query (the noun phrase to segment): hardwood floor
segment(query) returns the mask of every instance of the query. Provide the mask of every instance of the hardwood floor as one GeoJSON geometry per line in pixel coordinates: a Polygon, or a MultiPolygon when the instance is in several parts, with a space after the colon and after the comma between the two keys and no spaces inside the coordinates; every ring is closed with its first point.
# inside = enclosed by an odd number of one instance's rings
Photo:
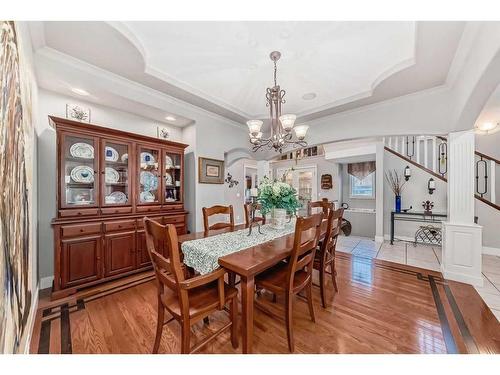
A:
{"type": "MultiPolygon", "coordinates": [[[[375,259],[370,259],[337,252],[337,262],[339,293],[333,297],[332,293],[326,294],[330,303],[326,309],[321,308],[319,288],[313,289],[316,323],[310,321],[307,305],[299,296],[294,302],[294,315],[295,353],[500,353],[500,325],[472,286],[443,280],[440,273],[375,259]]],[[[115,282],[57,301],[41,300],[31,343],[31,353],[151,353],[155,333],[156,315],[156,292],[151,273],[130,277],[125,281],[115,282]]],[[[256,309],[254,316],[254,353],[289,353],[284,323],[256,309]]],[[[174,321],[164,327],[159,353],[180,353],[180,326],[174,321]]],[[[197,342],[208,332],[216,330],[227,320],[225,312],[218,312],[206,326],[202,322],[192,327],[192,343],[197,342]]],[[[200,353],[240,353],[242,348],[232,349],[228,331],[202,349],[200,353]]],[[[273,304],[271,297],[265,294],[259,297],[270,308],[281,308],[283,300],[273,304]]],[[[333,290],[330,283],[327,290],[333,290]]]]}

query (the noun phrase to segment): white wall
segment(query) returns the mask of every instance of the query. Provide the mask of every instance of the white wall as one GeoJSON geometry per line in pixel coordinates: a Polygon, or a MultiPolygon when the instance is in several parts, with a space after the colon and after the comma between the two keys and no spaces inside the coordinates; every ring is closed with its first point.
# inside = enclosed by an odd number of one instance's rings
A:
{"type": "MultiPolygon", "coordinates": [[[[410,165],[412,174],[409,180],[406,184],[402,194],[402,208],[407,208],[412,205],[412,211],[423,211],[422,202],[428,200],[434,202],[433,212],[447,212],[447,183],[434,177],[433,178],[436,182],[436,189],[432,195],[428,194],[427,184],[431,175],[417,167],[410,165]]],[[[390,188],[388,183],[384,180],[384,236],[390,236],[390,212],[394,210],[395,204],[394,194],[390,188]]],[[[396,169],[402,176],[404,168],[409,164],[403,160],[389,152],[386,151],[384,157],[384,172],[396,169]]],[[[415,232],[422,223],[402,222],[398,220],[395,224],[395,237],[414,237],[415,232]]]]}
{"type": "MultiPolygon", "coordinates": [[[[107,127],[155,137],[157,136],[156,123],[152,120],[121,111],[65,96],[41,89],[39,93],[38,108],[38,168],[40,172],[38,184],[39,203],[38,208],[39,218],[39,276],[42,281],[42,288],[50,287],[53,274],[53,236],[51,221],[56,215],[56,172],[56,134],[53,128],[49,125],[48,116],[52,115],[65,118],[66,103],[75,103],[91,109],[91,123],[107,127]]],[[[161,124],[171,130],[171,141],[183,141],[181,129],[169,125],[161,124]]]]}

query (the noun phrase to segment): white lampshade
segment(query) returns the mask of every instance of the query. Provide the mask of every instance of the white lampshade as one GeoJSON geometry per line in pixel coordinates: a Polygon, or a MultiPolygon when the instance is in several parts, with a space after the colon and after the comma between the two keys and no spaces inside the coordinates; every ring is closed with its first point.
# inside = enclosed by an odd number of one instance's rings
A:
{"type": "Polygon", "coordinates": [[[308,125],[302,125],[294,127],[294,130],[296,135],[299,140],[303,140],[305,138],[307,131],[309,127],[308,125]]]}
{"type": "Polygon", "coordinates": [[[283,129],[287,132],[291,131],[294,125],[294,123],[296,119],[296,115],[292,114],[287,114],[280,116],[279,119],[282,125],[283,129]]]}
{"type": "Polygon", "coordinates": [[[262,125],[263,123],[263,121],[259,120],[248,120],[247,123],[249,130],[252,135],[255,135],[259,133],[262,125]]]}

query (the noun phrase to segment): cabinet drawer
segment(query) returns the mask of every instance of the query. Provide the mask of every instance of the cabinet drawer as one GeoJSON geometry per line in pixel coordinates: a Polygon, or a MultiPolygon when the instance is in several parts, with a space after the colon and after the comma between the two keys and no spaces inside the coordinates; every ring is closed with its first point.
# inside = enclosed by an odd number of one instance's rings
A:
{"type": "Polygon", "coordinates": [[[164,218],[164,222],[168,224],[184,223],[185,220],[184,216],[180,215],[181,216],[165,216],[164,218]]]}
{"type": "Polygon", "coordinates": [[[163,208],[165,210],[173,210],[171,211],[177,210],[175,211],[183,210],[183,205],[181,204],[170,204],[168,205],[164,205],[163,208]]]}
{"type": "Polygon", "coordinates": [[[101,223],[80,224],[70,225],[66,225],[61,227],[62,233],[62,237],[73,237],[91,234],[96,234],[101,232],[101,223]]]}
{"type": "Polygon", "coordinates": [[[90,208],[88,209],[76,209],[60,210],[59,213],[60,217],[66,217],[85,216],[93,216],[98,215],[98,209],[96,208],[90,208]]]}
{"type": "MultiPolygon", "coordinates": [[[[148,216],[148,218],[157,222],[161,224],[163,224],[162,218],[161,216],[151,217],[148,216]]],[[[143,219],[141,218],[142,219],[137,219],[137,228],[139,229],[143,229],[144,227],[143,219]]]]}
{"type": "Polygon", "coordinates": [[[108,208],[102,208],[101,211],[102,214],[123,214],[132,213],[132,207],[110,207],[108,208]]]}
{"type": "Polygon", "coordinates": [[[157,205],[159,206],[138,206],[136,210],[138,211],[136,212],[143,213],[159,211],[161,210],[161,206],[157,205]]]}
{"type": "Polygon", "coordinates": [[[104,225],[105,231],[108,232],[124,230],[134,230],[135,228],[135,220],[121,220],[123,221],[119,221],[105,222],[104,225]]]}

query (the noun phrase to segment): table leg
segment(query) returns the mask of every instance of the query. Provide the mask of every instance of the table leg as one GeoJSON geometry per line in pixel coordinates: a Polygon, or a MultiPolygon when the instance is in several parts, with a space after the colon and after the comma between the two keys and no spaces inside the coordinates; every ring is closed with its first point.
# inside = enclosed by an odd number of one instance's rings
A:
{"type": "Polygon", "coordinates": [[[390,244],[393,245],[394,239],[394,214],[395,213],[391,212],[391,216],[390,231],[391,236],[390,239],[390,244]]]}
{"type": "Polygon", "coordinates": [[[242,338],[243,345],[242,346],[242,352],[245,354],[252,353],[253,333],[254,293],[254,277],[252,276],[247,278],[242,276],[240,286],[241,286],[242,302],[242,320],[241,324],[242,338]]]}

